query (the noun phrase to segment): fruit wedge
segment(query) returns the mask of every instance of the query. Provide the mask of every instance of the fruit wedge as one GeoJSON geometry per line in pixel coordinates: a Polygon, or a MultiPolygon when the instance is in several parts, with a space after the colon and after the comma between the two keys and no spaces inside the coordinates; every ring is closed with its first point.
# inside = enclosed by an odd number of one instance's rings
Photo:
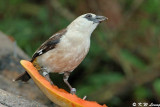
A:
{"type": "Polygon", "coordinates": [[[73,95],[62,89],[60,89],[56,86],[55,85],[51,85],[44,77],[40,75],[36,68],[33,66],[31,62],[25,60],[21,60],[20,62],[21,64],[26,70],[33,80],[45,95],[53,102],[58,105],[62,107],[108,107],[105,105],[99,105],[98,103],[91,101],[87,101],[77,97],[76,95],[73,95]]]}

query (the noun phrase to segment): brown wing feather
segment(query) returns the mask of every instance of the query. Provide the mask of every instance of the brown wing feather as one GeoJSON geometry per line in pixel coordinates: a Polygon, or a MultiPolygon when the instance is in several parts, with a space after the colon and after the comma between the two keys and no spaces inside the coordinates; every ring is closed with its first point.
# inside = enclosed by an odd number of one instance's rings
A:
{"type": "MultiPolygon", "coordinates": [[[[49,51],[50,50],[55,48],[56,44],[58,44],[60,40],[60,39],[67,31],[68,30],[64,29],[60,31],[55,34],[43,43],[37,50],[33,55],[31,62],[33,62],[35,58],[49,51]]],[[[18,76],[15,80],[16,81],[20,80],[26,82],[31,78],[29,74],[25,71],[24,73],[18,76]]]]}
{"type": "Polygon", "coordinates": [[[56,44],[58,44],[60,42],[60,38],[65,34],[67,30],[65,29],[64,29],[60,31],[55,34],[43,43],[36,51],[33,55],[32,58],[31,62],[33,62],[35,58],[49,51],[50,50],[55,48],[56,44]]]}

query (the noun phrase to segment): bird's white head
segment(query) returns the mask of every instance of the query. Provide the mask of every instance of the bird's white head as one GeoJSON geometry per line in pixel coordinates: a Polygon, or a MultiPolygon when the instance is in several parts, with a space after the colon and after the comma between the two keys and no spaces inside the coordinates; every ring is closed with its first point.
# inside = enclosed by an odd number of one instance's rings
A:
{"type": "Polygon", "coordinates": [[[75,20],[66,28],[71,29],[75,31],[86,33],[91,34],[95,29],[99,23],[107,19],[107,18],[103,16],[99,16],[91,13],[86,13],[88,14],[84,14],[75,19],[75,20]]]}

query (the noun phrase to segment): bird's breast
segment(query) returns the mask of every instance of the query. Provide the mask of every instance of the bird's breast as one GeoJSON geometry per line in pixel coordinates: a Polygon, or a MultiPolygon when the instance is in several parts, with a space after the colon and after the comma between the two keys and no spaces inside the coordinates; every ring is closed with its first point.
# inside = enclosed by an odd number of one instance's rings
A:
{"type": "Polygon", "coordinates": [[[82,41],[82,38],[78,40],[79,39],[73,38],[62,37],[60,42],[55,46],[57,47],[53,49],[38,57],[37,60],[40,65],[47,68],[49,72],[56,72],[61,73],[67,71],[71,71],[75,69],[83,60],[88,52],[90,45],[90,39],[83,39],[82,41]]]}

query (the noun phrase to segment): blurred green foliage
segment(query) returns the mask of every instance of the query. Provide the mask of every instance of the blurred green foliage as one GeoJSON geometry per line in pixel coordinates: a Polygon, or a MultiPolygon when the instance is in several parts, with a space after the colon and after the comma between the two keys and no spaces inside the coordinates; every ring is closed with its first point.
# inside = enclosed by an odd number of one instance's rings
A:
{"type": "Polygon", "coordinates": [[[25,12],[32,11],[32,7],[34,12],[35,7],[30,4],[27,3],[22,0],[13,0],[9,1],[7,0],[5,1],[0,1],[0,4],[3,6],[0,6],[0,13],[3,15],[0,21],[0,30],[15,38],[18,44],[21,48],[25,50],[25,52],[29,54],[31,56],[41,43],[42,43],[53,34],[59,30],[67,26],[70,23],[65,18],[60,16],[61,15],[53,15],[55,23],[50,23],[49,20],[48,11],[46,7],[47,6],[39,7],[38,11],[36,11],[36,14],[29,15],[25,15],[22,10],[19,10],[19,8],[25,9],[24,10],[25,12]],[[5,5],[8,5],[8,8],[6,9],[5,5]],[[25,7],[21,6],[23,5],[27,7],[25,7]],[[36,44],[35,42],[36,40],[36,44]]]}
{"type": "Polygon", "coordinates": [[[152,95],[150,90],[148,89],[146,89],[146,87],[141,86],[136,88],[134,93],[134,97],[137,98],[137,101],[142,101],[147,98],[150,98],[151,94],[152,95]]]}
{"type": "MultiPolygon", "coordinates": [[[[142,2],[138,0],[109,0],[107,1],[103,0],[104,4],[99,2],[98,0],[93,0],[91,4],[91,0],[76,0],[59,0],[59,3],[66,9],[76,16],[78,16],[80,11],[86,12],[93,12],[98,13],[99,11],[109,17],[109,21],[107,23],[104,23],[96,29],[92,36],[91,47],[89,53],[81,65],[71,74],[70,81],[72,85],[78,89],[78,95],[82,97],[85,95],[89,95],[93,94],[97,92],[96,90],[103,90],[101,94],[97,94],[96,98],[92,99],[100,100],[102,96],[104,100],[99,102],[107,103],[110,106],[117,106],[121,107],[125,104],[130,105],[134,102],[142,101],[160,103],[160,83],[159,76],[151,77],[154,72],[160,69],[160,65],[159,61],[160,57],[160,37],[159,39],[160,31],[160,13],[159,15],[160,7],[160,0],[141,0],[142,2]],[[128,89],[126,93],[118,90],[125,90],[123,83],[120,87],[115,86],[114,90],[118,89],[114,93],[110,93],[108,96],[102,93],[108,90],[112,84],[120,83],[124,81],[129,84],[133,85],[132,89],[128,89]],[[144,75],[139,81],[139,73],[144,75]],[[108,10],[107,6],[114,6],[108,10]],[[133,81],[137,81],[140,82],[132,84],[133,81]],[[130,103],[128,104],[128,99],[130,99],[130,103]],[[120,24],[114,23],[119,21],[120,24]],[[150,75],[146,75],[149,71],[150,75]],[[115,14],[114,13],[115,11],[119,11],[115,14]],[[117,14],[121,14],[117,17],[117,14]],[[100,9],[95,9],[98,7],[100,9]],[[130,79],[132,81],[130,84],[130,79]],[[122,96],[117,96],[123,94],[122,96]],[[106,89],[106,85],[108,88],[106,89]]],[[[67,18],[59,12],[59,9],[54,9],[50,7],[50,3],[47,1],[39,0],[0,0],[0,30],[10,36],[13,36],[19,45],[30,57],[38,47],[47,39],[53,34],[59,30],[64,28],[72,21],[67,19],[67,18]]],[[[62,87],[64,85],[58,76],[53,76],[53,80],[62,87]]]]}

